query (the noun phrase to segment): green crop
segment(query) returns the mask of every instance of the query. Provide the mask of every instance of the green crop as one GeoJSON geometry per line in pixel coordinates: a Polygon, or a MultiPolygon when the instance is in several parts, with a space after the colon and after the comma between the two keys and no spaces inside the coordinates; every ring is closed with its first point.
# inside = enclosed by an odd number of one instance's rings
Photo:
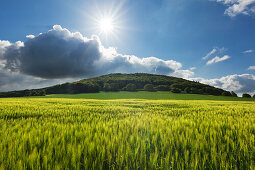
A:
{"type": "Polygon", "coordinates": [[[14,98],[10,99],[0,99],[0,169],[126,169],[255,169],[255,102],[247,101],[215,101],[151,100],[106,100],[37,98],[14,98]]]}
{"type": "Polygon", "coordinates": [[[244,98],[240,97],[222,96],[205,95],[197,94],[184,94],[159,91],[161,92],[149,92],[145,91],[131,92],[122,91],[120,92],[109,92],[91,93],[71,94],[55,94],[43,96],[36,96],[36,98],[60,98],[81,99],[96,99],[103,100],[124,99],[139,99],[160,100],[207,100],[226,101],[255,101],[255,99],[253,98],[244,98]]]}

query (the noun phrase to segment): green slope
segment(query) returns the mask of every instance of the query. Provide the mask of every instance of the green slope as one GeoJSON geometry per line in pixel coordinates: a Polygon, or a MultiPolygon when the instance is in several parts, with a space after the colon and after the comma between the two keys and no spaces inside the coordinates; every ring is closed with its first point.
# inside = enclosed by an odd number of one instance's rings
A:
{"type": "Polygon", "coordinates": [[[93,92],[104,91],[134,91],[128,89],[128,85],[133,84],[136,90],[140,91],[144,89],[145,85],[151,85],[155,90],[160,91],[170,91],[178,93],[179,92],[193,94],[206,94],[219,96],[224,94],[222,93],[227,93],[227,95],[231,95],[230,93],[224,90],[197,82],[175,77],[170,76],[149,74],[144,73],[126,74],[114,73],[116,74],[110,74],[92,78],[86,79],[71,83],[67,83],[46,88],[45,89],[47,94],[69,94],[93,92]]]}
{"type": "Polygon", "coordinates": [[[41,97],[44,98],[63,98],[84,99],[99,99],[103,100],[120,99],[140,99],[159,100],[208,100],[229,101],[255,101],[255,99],[249,98],[232,97],[222,96],[205,95],[193,94],[179,94],[168,92],[148,92],[144,91],[134,92],[127,92],[124,91],[120,92],[108,92],[92,93],[72,94],[55,94],[44,96],[41,97]]]}

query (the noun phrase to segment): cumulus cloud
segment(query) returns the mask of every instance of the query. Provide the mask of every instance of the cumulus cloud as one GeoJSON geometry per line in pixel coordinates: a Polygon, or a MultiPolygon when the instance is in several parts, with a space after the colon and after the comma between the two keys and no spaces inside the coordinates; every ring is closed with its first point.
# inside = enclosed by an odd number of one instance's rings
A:
{"type": "Polygon", "coordinates": [[[70,82],[78,80],[79,79],[47,79],[37,78],[32,76],[21,74],[17,72],[9,72],[4,70],[0,70],[0,80],[1,78],[0,85],[0,91],[6,91],[21,90],[28,89],[41,88],[50,86],[67,82],[70,82]]]}
{"type": "Polygon", "coordinates": [[[7,47],[11,45],[12,44],[8,41],[2,40],[0,40],[0,57],[3,55],[7,48],[7,47]]]}
{"type": "MultiPolygon", "coordinates": [[[[154,57],[139,58],[139,57],[132,55],[119,54],[114,47],[106,48],[102,45],[100,39],[95,35],[90,38],[84,37],[80,32],[72,32],[65,28],[63,28],[59,25],[55,25],[49,31],[38,35],[28,35],[26,41],[24,42],[19,41],[14,43],[7,41],[0,41],[0,65],[1,67],[0,72],[6,71],[0,75],[0,76],[5,77],[11,76],[9,73],[16,74],[23,78],[17,80],[28,79],[32,77],[47,80],[51,79],[76,78],[85,78],[110,73],[114,73],[118,72],[125,73],[134,73],[139,72],[159,74],[170,75],[177,75],[180,77],[186,78],[194,74],[191,70],[182,70],[182,63],[172,60],[164,60],[154,57]],[[24,78],[24,76],[29,76],[29,78],[24,78]]],[[[8,82],[5,78],[4,83],[8,82]]]]}
{"type": "Polygon", "coordinates": [[[252,53],[254,52],[254,50],[250,49],[242,52],[245,54],[250,53],[252,53]]]}
{"type": "MultiPolygon", "coordinates": [[[[0,91],[8,91],[19,90],[37,88],[41,88],[50,86],[62,83],[75,81],[79,79],[68,78],[70,79],[44,79],[36,77],[23,74],[19,72],[13,72],[9,70],[5,69],[3,64],[1,65],[0,63],[0,91]]],[[[1,64],[1,60],[0,62],[1,64]]]]}
{"type": "Polygon", "coordinates": [[[255,0],[217,0],[217,2],[220,2],[229,7],[224,11],[224,13],[229,16],[234,17],[239,14],[250,15],[255,13],[255,0]]]}
{"type": "Polygon", "coordinates": [[[33,38],[29,38],[28,40],[23,43],[23,46],[15,46],[16,43],[9,46],[5,53],[4,58],[6,61],[5,69],[6,68],[13,71],[19,71],[25,74],[43,78],[57,78],[76,77],[84,75],[90,76],[96,71],[92,69],[94,66],[94,61],[99,59],[101,57],[100,48],[100,43],[96,37],[92,37],[91,39],[84,38],[80,33],[72,33],[68,30],[64,29],[60,26],[54,26],[52,30],[50,30],[46,33],[41,34],[33,38]]]}
{"type": "Polygon", "coordinates": [[[254,94],[255,92],[255,76],[251,74],[242,74],[240,75],[236,74],[234,75],[230,75],[219,78],[213,79],[196,78],[192,78],[192,80],[198,81],[201,83],[207,84],[220,88],[230,91],[235,91],[235,92],[240,94],[243,93],[247,93],[254,94]]]}
{"type": "Polygon", "coordinates": [[[231,56],[225,55],[224,56],[220,58],[220,57],[217,56],[207,62],[206,65],[208,65],[220,62],[226,60],[230,58],[230,57],[231,56]]]}
{"type": "Polygon", "coordinates": [[[255,70],[255,66],[251,66],[247,69],[250,70],[255,70]]]}
{"type": "MultiPolygon", "coordinates": [[[[14,43],[7,41],[0,40],[0,91],[16,90],[45,87],[61,83],[75,81],[84,78],[110,73],[134,73],[138,72],[160,74],[182,77],[187,79],[194,76],[194,67],[187,69],[182,69],[182,63],[172,60],[164,60],[154,57],[141,58],[134,55],[129,55],[121,54],[113,47],[106,48],[102,45],[100,40],[96,35],[89,38],[85,37],[79,32],[72,32],[56,24],[52,29],[45,33],[41,33],[38,35],[28,35],[25,42],[18,41],[14,43]]],[[[255,77],[249,74],[232,75],[216,79],[209,79],[195,78],[203,83],[208,84],[229,90],[233,90],[239,92],[253,92],[255,77]]],[[[216,57],[209,61],[209,64],[216,63],[230,58],[228,55],[221,58],[216,57]]],[[[215,48],[209,53],[209,57],[214,54],[220,53],[226,49],[215,48]]]]}
{"type": "Polygon", "coordinates": [[[194,74],[193,70],[191,69],[187,70],[177,70],[171,74],[171,76],[180,77],[187,79],[190,77],[192,77],[194,74]]]}

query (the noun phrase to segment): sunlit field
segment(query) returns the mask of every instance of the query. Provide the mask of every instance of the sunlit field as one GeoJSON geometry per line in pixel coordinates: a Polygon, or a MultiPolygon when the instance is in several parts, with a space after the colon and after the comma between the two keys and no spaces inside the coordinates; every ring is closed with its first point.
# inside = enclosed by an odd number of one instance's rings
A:
{"type": "Polygon", "coordinates": [[[186,94],[174,93],[167,91],[166,93],[165,91],[151,92],[144,91],[132,92],[123,91],[117,92],[105,92],[101,91],[100,93],[91,93],[71,94],[55,94],[43,96],[35,96],[36,98],[40,97],[45,98],[60,98],[81,99],[101,99],[105,100],[114,99],[139,99],[160,100],[208,100],[227,101],[255,101],[255,98],[244,98],[240,97],[222,96],[207,95],[195,94],[186,94]]]}
{"type": "Polygon", "coordinates": [[[148,100],[104,100],[40,98],[5,98],[0,100],[0,169],[62,169],[66,168],[73,169],[155,169],[182,169],[186,168],[193,169],[224,169],[228,168],[235,169],[255,169],[255,102],[216,101],[148,100]]]}

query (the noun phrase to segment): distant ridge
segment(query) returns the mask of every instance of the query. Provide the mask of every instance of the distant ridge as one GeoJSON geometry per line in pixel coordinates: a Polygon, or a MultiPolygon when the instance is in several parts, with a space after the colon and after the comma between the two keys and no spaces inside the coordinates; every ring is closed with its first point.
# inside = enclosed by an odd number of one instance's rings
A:
{"type": "Polygon", "coordinates": [[[92,78],[84,79],[76,82],[70,83],[66,83],[48,87],[39,89],[35,89],[18,91],[4,92],[0,93],[0,97],[11,97],[34,96],[40,96],[48,94],[66,94],[89,93],[94,93],[102,91],[164,91],[170,91],[174,93],[183,93],[198,94],[231,96],[231,93],[222,89],[211,86],[197,82],[175,77],[163,75],[148,74],[144,73],[125,74],[119,73],[115,73],[92,78]]]}

